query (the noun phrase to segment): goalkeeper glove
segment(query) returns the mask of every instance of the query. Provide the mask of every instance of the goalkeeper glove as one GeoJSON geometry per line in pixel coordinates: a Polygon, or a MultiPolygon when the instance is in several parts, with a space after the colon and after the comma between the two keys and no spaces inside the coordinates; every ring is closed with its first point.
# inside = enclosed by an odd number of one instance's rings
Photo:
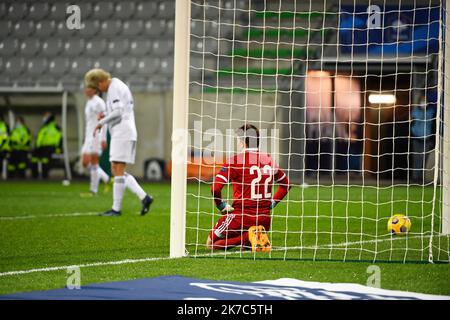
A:
{"type": "Polygon", "coordinates": [[[272,199],[271,202],[270,208],[271,210],[275,208],[278,203],[278,202],[272,199]]]}
{"type": "Polygon", "coordinates": [[[223,201],[224,202],[222,202],[216,207],[223,213],[230,213],[234,211],[234,208],[227,203],[223,201]]]}

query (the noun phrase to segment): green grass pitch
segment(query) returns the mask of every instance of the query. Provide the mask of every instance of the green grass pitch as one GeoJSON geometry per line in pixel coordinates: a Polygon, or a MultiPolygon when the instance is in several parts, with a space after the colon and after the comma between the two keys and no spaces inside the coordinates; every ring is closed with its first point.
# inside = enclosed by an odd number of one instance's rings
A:
{"type": "MultiPolygon", "coordinates": [[[[170,204],[170,184],[145,184],[144,188],[156,198],[150,213],[144,217],[139,216],[140,202],[128,191],[124,199],[123,215],[117,218],[99,217],[94,214],[108,209],[111,204],[111,193],[100,195],[94,198],[81,198],[79,193],[87,191],[87,183],[76,182],[67,187],[55,182],[1,182],[0,187],[0,294],[58,288],[66,286],[68,272],[63,268],[25,273],[7,273],[14,271],[81,265],[81,279],[82,285],[112,281],[118,281],[166,275],[182,275],[191,277],[220,280],[255,281],[290,277],[309,281],[366,283],[368,266],[375,264],[381,268],[381,288],[450,295],[450,267],[449,263],[427,264],[433,198],[432,189],[399,187],[376,190],[369,187],[325,187],[293,188],[289,196],[289,205],[285,202],[277,207],[274,214],[271,236],[274,249],[271,254],[240,253],[237,249],[226,256],[210,256],[204,245],[208,230],[218,217],[214,210],[207,185],[188,184],[187,247],[191,257],[179,259],[167,259],[169,250],[170,204]],[[413,220],[412,233],[406,238],[390,237],[386,231],[386,221],[394,211],[407,213],[413,220]],[[126,259],[134,260],[119,264],[108,263],[126,259]],[[287,229],[291,232],[286,236],[282,231],[287,229]]],[[[434,236],[433,241],[433,254],[435,259],[448,260],[449,238],[434,236]]],[[[441,222],[436,218],[435,227],[441,222]]]]}

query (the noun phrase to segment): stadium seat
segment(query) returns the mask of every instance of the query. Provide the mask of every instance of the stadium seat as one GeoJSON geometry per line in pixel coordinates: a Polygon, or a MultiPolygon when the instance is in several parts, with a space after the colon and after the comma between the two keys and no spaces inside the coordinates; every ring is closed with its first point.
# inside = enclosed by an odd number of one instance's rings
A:
{"type": "Polygon", "coordinates": [[[121,77],[130,75],[134,73],[136,66],[136,59],[133,57],[125,57],[116,61],[115,65],[115,69],[114,72],[118,74],[121,77]]]}
{"type": "Polygon", "coordinates": [[[160,70],[161,73],[165,75],[171,75],[173,72],[173,58],[167,58],[167,57],[161,59],[160,70]]]}
{"type": "MultiPolygon", "coordinates": [[[[215,21],[192,21],[191,24],[191,31],[192,37],[201,37],[205,35],[206,36],[218,37],[219,28],[219,24],[215,21]]],[[[222,36],[220,37],[226,37],[230,30],[232,31],[232,26],[224,25],[226,24],[221,24],[220,27],[220,32],[222,36]]]]}
{"type": "Polygon", "coordinates": [[[43,19],[49,14],[50,8],[48,4],[43,2],[33,2],[30,6],[28,10],[29,10],[28,16],[27,18],[35,21],[39,21],[43,19]]]}
{"type": "Polygon", "coordinates": [[[159,3],[158,8],[157,16],[160,18],[170,19],[174,19],[175,13],[175,3],[174,1],[168,2],[170,1],[163,1],[159,3]]]}
{"type": "Polygon", "coordinates": [[[56,57],[52,59],[51,58],[49,65],[49,73],[55,77],[60,77],[68,71],[70,63],[68,58],[63,57],[56,57]]]}
{"type": "Polygon", "coordinates": [[[202,69],[207,68],[208,68],[207,61],[207,59],[202,59],[204,58],[200,55],[195,55],[197,56],[191,55],[190,58],[190,76],[193,77],[200,77],[202,72],[202,69]]]}
{"type": "Polygon", "coordinates": [[[161,37],[162,34],[164,34],[166,28],[166,24],[165,20],[150,20],[145,22],[144,29],[144,34],[151,37],[161,37]]]}
{"type": "Polygon", "coordinates": [[[71,74],[69,74],[64,76],[57,82],[63,86],[65,90],[72,91],[78,91],[82,90],[83,86],[83,81],[81,77],[75,77],[71,74]]]}
{"type": "Polygon", "coordinates": [[[148,19],[152,17],[156,16],[157,11],[158,7],[156,1],[144,1],[146,2],[141,2],[137,5],[134,17],[138,19],[148,19]]]}
{"type": "Polygon", "coordinates": [[[164,57],[172,53],[173,53],[174,45],[173,41],[167,40],[156,40],[158,41],[154,41],[152,45],[152,50],[154,54],[164,57]]]}
{"type": "MultiPolygon", "coordinates": [[[[219,35],[219,24],[215,21],[208,21],[206,22],[207,30],[209,30],[208,35],[215,37],[218,37],[219,35]]],[[[233,29],[233,26],[225,25],[226,24],[221,24],[220,27],[220,32],[223,36],[224,34],[224,30],[228,31],[233,29]]]]}
{"type": "Polygon", "coordinates": [[[202,74],[202,69],[193,68],[191,65],[189,73],[190,80],[196,79],[201,80],[202,74]]]}
{"type": "Polygon", "coordinates": [[[207,26],[206,24],[201,21],[198,21],[195,20],[191,21],[191,34],[194,35],[201,36],[208,33],[207,26]]]}
{"type": "Polygon", "coordinates": [[[25,38],[33,34],[35,27],[33,22],[31,21],[23,20],[15,23],[13,33],[14,31],[14,36],[18,38],[25,38]]]}
{"type": "Polygon", "coordinates": [[[17,39],[9,38],[2,38],[4,39],[0,40],[0,52],[2,57],[5,57],[13,55],[19,50],[19,42],[17,39]]]}
{"type": "Polygon", "coordinates": [[[150,53],[152,49],[152,43],[150,40],[144,39],[138,39],[136,40],[132,40],[130,44],[130,53],[134,56],[144,56],[150,53]]]}
{"type": "Polygon", "coordinates": [[[66,23],[64,20],[63,22],[59,22],[57,25],[57,35],[64,38],[70,37],[79,33],[79,30],[75,29],[71,29],[67,28],[66,23]]]}
{"type": "Polygon", "coordinates": [[[24,18],[25,18],[26,14],[27,14],[28,10],[27,4],[22,2],[16,1],[18,2],[12,2],[7,5],[7,15],[8,19],[13,20],[20,20],[24,18]]]}
{"type": "Polygon", "coordinates": [[[136,73],[140,75],[150,75],[154,73],[159,70],[160,63],[159,59],[155,58],[143,58],[139,60],[138,59],[136,69],[136,73]]]}
{"type": "Polygon", "coordinates": [[[19,57],[11,57],[6,60],[6,61],[4,65],[4,70],[7,75],[12,76],[16,76],[22,73],[24,69],[25,65],[25,62],[23,58],[19,57]]]}
{"type": "Polygon", "coordinates": [[[43,87],[55,87],[58,85],[59,79],[60,78],[56,78],[49,75],[42,75],[44,76],[40,76],[35,80],[37,85],[43,87]]]}
{"type": "Polygon", "coordinates": [[[126,81],[130,87],[131,90],[139,92],[140,91],[148,91],[150,83],[148,78],[147,77],[143,77],[133,76],[129,78],[126,81]]]}
{"type": "Polygon", "coordinates": [[[57,21],[66,20],[67,14],[66,12],[68,4],[65,2],[60,1],[53,3],[50,9],[50,18],[57,21]]]}
{"type": "Polygon", "coordinates": [[[153,86],[152,90],[153,89],[159,91],[167,90],[167,89],[172,87],[173,85],[173,80],[171,75],[163,75],[165,76],[158,75],[158,77],[151,81],[153,86]]]}
{"type": "Polygon", "coordinates": [[[129,49],[129,41],[126,39],[116,39],[118,40],[113,40],[109,42],[107,52],[109,56],[113,56],[118,57],[116,56],[121,56],[127,53],[129,49]]]}
{"type": "Polygon", "coordinates": [[[174,20],[169,20],[166,22],[166,26],[165,35],[167,37],[174,37],[175,29],[175,25],[174,20]]]}
{"type": "Polygon", "coordinates": [[[92,67],[97,68],[101,68],[108,71],[113,69],[115,63],[113,58],[105,56],[103,56],[98,58],[93,61],[92,67]]]}
{"type": "Polygon", "coordinates": [[[63,51],[65,55],[70,56],[77,56],[81,54],[83,52],[85,47],[84,42],[82,39],[70,39],[65,41],[63,51]]]}
{"type": "Polygon", "coordinates": [[[4,21],[0,21],[0,37],[1,39],[5,39],[13,30],[13,26],[11,22],[3,20],[4,21]]]}
{"type": "Polygon", "coordinates": [[[39,51],[40,49],[40,41],[35,38],[27,38],[22,41],[20,45],[20,55],[23,56],[27,56],[27,57],[36,55],[39,51]]]}
{"type": "MultiPolygon", "coordinates": [[[[225,8],[232,8],[236,7],[241,9],[242,10],[246,10],[248,9],[249,1],[247,0],[225,0],[225,8]]],[[[280,5],[277,3],[274,4],[278,7],[280,5]]],[[[262,3],[261,5],[263,5],[262,3]]]]}
{"type": "MultiPolygon", "coordinates": [[[[216,53],[218,49],[218,40],[209,38],[202,39],[196,38],[192,38],[191,43],[191,49],[194,50],[203,52],[204,51],[210,53],[216,53]]],[[[223,48],[221,49],[228,49],[226,46],[221,44],[223,48]]]]}
{"type": "Polygon", "coordinates": [[[7,16],[7,11],[8,7],[6,3],[2,2],[0,2],[0,19],[2,19],[7,16]]]}
{"type": "Polygon", "coordinates": [[[31,77],[35,77],[39,76],[43,74],[47,71],[48,64],[46,59],[44,58],[34,58],[29,60],[27,66],[26,75],[30,75],[31,77]]]}
{"type": "Polygon", "coordinates": [[[56,56],[61,50],[63,46],[62,42],[60,39],[56,38],[50,38],[45,40],[42,44],[42,48],[41,50],[42,54],[48,57],[56,56]]]}
{"type": "MultiPolygon", "coordinates": [[[[234,5],[234,1],[226,1],[221,3],[221,22],[223,18],[228,19],[232,21],[235,15],[237,19],[238,17],[241,12],[240,10],[234,10],[235,6],[234,5]]],[[[238,8],[242,8],[240,7],[237,5],[238,8]]]]}
{"type": "Polygon", "coordinates": [[[79,29],[79,34],[84,38],[90,38],[95,36],[99,32],[100,28],[101,25],[99,21],[95,20],[84,20],[82,23],[80,31],[79,29]]]}
{"type": "Polygon", "coordinates": [[[26,73],[22,74],[20,76],[14,77],[14,82],[16,86],[23,87],[32,87],[36,86],[37,82],[37,78],[36,76],[32,77],[29,73],[26,73]]]}
{"type": "Polygon", "coordinates": [[[203,18],[204,6],[198,3],[194,2],[192,2],[191,9],[191,18],[194,19],[201,19],[203,18]]]}
{"type": "Polygon", "coordinates": [[[109,18],[114,12],[114,3],[110,2],[99,2],[97,3],[96,3],[93,9],[93,13],[92,16],[93,18],[103,20],[109,18]]]}
{"type": "Polygon", "coordinates": [[[246,0],[227,0],[222,7],[226,9],[221,10],[222,16],[223,18],[228,19],[232,22],[235,16],[237,21],[238,20],[242,14],[242,10],[243,9],[248,8],[249,2],[246,0]],[[241,10],[234,10],[234,8],[238,8],[241,9],[241,10]]]}
{"type": "Polygon", "coordinates": [[[122,35],[129,37],[127,36],[133,37],[141,34],[142,31],[144,27],[144,22],[141,20],[130,20],[124,22],[122,28],[122,35]]]}
{"type": "Polygon", "coordinates": [[[0,77],[0,87],[6,87],[11,86],[13,82],[9,77],[2,75],[2,77],[0,77]]]}
{"type": "Polygon", "coordinates": [[[105,50],[107,46],[107,44],[106,40],[102,39],[98,40],[99,39],[93,39],[91,40],[86,42],[85,49],[85,54],[89,56],[98,56],[102,55],[105,50]]]}
{"type": "Polygon", "coordinates": [[[69,74],[74,76],[76,78],[81,78],[85,73],[91,69],[93,64],[91,59],[90,59],[83,57],[78,57],[71,60],[70,67],[70,72],[69,74]]]}
{"type": "Polygon", "coordinates": [[[101,23],[101,36],[104,37],[109,38],[113,38],[120,34],[122,30],[122,22],[119,20],[106,20],[101,23]]]}
{"type": "Polygon", "coordinates": [[[118,3],[117,3],[115,7],[114,18],[119,19],[128,19],[132,17],[135,11],[135,2],[123,1],[118,3]]]}
{"type": "Polygon", "coordinates": [[[91,2],[81,1],[75,1],[70,4],[75,4],[79,6],[80,7],[81,21],[84,22],[85,22],[92,19],[89,18],[91,18],[93,9],[93,5],[91,2]]]}
{"type": "Polygon", "coordinates": [[[54,21],[50,20],[45,20],[37,22],[36,21],[35,32],[35,36],[40,37],[45,39],[46,38],[51,37],[55,32],[56,34],[57,27],[56,23],[54,21]]]}
{"type": "Polygon", "coordinates": [[[204,8],[204,12],[202,16],[202,20],[203,18],[203,17],[207,20],[215,21],[219,21],[219,17],[222,11],[223,10],[219,10],[217,3],[215,6],[206,5],[204,8]]]}

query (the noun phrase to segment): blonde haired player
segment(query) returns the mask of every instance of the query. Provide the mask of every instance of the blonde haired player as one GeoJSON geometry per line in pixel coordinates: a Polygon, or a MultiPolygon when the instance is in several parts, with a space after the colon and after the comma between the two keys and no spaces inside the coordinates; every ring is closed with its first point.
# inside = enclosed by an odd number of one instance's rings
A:
{"type": "Polygon", "coordinates": [[[98,96],[98,89],[91,87],[85,87],[85,94],[88,99],[85,108],[85,139],[81,150],[83,167],[88,169],[90,173],[90,193],[86,194],[82,194],[82,196],[90,196],[98,194],[98,188],[100,180],[105,183],[109,183],[109,176],[99,167],[99,158],[103,150],[106,150],[106,127],[101,130],[101,134],[96,135],[96,137],[93,137],[92,133],[97,124],[99,118],[106,110],[106,105],[102,98],[98,96]]]}
{"type": "Polygon", "coordinates": [[[142,188],[133,176],[125,172],[126,164],[134,164],[137,138],[137,132],[135,124],[134,109],[134,103],[132,93],[126,84],[117,78],[112,78],[110,74],[102,69],[92,69],[85,74],[85,83],[87,87],[97,88],[99,91],[107,93],[106,106],[106,113],[100,117],[99,121],[93,133],[94,137],[102,127],[107,124],[111,136],[110,145],[110,157],[112,173],[114,177],[113,192],[113,204],[112,209],[102,214],[104,216],[120,216],[123,197],[126,187],[138,196],[142,204],[141,215],[145,215],[148,211],[153,200],[142,188]]]}

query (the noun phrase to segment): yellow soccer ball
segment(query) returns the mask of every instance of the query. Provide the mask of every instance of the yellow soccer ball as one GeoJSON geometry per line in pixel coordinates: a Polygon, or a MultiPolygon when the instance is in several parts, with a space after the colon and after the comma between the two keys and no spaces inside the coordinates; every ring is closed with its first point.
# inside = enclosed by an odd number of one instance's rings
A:
{"type": "Polygon", "coordinates": [[[394,214],[388,221],[388,230],[391,234],[400,235],[404,235],[408,233],[411,227],[411,222],[409,218],[405,215],[401,214],[394,214]]]}

